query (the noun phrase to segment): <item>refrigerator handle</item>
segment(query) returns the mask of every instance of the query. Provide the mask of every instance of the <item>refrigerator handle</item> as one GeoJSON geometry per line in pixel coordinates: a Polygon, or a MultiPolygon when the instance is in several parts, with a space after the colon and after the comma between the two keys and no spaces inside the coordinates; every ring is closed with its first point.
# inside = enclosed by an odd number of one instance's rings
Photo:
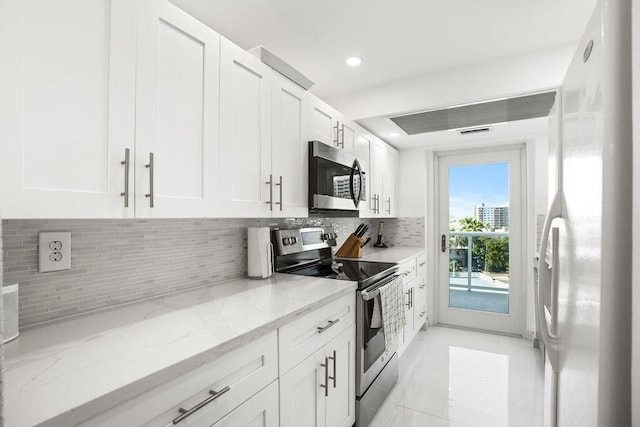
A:
{"type": "Polygon", "coordinates": [[[538,275],[536,308],[540,322],[540,326],[542,337],[544,343],[554,372],[557,372],[558,354],[555,313],[549,310],[544,303],[544,297],[546,292],[551,291],[552,308],[556,307],[558,271],[558,229],[554,227],[552,240],[553,248],[553,259],[550,267],[546,261],[546,251],[549,241],[549,236],[552,220],[562,216],[562,192],[558,191],[555,195],[545,221],[543,229],[537,262],[538,275]],[[551,276],[546,272],[551,266],[551,276]]]}

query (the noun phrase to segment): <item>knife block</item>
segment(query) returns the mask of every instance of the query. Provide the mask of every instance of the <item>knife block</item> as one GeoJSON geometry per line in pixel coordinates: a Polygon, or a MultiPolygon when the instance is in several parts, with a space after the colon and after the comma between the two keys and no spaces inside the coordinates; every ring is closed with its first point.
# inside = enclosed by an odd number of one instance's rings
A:
{"type": "Polygon", "coordinates": [[[339,257],[358,258],[362,257],[362,247],[361,247],[364,242],[364,240],[356,237],[354,234],[351,234],[344,243],[339,249],[336,253],[336,256],[339,257]]]}

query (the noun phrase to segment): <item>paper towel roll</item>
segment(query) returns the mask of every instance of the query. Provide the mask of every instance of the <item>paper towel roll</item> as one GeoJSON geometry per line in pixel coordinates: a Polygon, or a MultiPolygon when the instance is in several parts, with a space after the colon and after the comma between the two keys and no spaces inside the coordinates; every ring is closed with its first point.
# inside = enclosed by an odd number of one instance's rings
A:
{"type": "Polygon", "coordinates": [[[271,242],[271,232],[269,227],[248,227],[248,274],[249,278],[261,279],[270,277],[273,273],[273,246],[271,242]]]}

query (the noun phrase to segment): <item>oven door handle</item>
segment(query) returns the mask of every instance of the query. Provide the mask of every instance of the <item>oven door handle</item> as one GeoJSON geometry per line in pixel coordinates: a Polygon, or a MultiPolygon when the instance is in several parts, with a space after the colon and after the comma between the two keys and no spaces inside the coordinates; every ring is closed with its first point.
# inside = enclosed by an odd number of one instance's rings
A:
{"type": "Polygon", "coordinates": [[[364,301],[368,301],[378,296],[382,287],[386,286],[394,281],[400,277],[399,275],[393,275],[390,279],[385,281],[379,285],[376,286],[371,289],[367,289],[360,292],[361,297],[364,301]]]}

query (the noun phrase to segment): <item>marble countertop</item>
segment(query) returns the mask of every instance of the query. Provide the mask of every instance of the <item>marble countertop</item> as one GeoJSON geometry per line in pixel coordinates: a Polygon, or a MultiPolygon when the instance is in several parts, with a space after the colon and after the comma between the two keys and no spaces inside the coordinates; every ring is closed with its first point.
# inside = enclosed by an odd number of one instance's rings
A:
{"type": "Polygon", "coordinates": [[[352,282],[281,274],[276,273],[272,278],[263,280],[242,279],[131,304],[86,315],[67,319],[24,330],[18,339],[5,345],[4,384],[4,419],[8,426],[31,426],[46,422],[54,426],[72,425],[158,385],[286,323],[321,304],[355,291],[356,283],[352,282]]]}
{"type": "MultiPolygon", "coordinates": [[[[363,248],[363,256],[357,259],[361,261],[378,262],[388,262],[400,264],[408,260],[421,254],[425,254],[425,249],[422,247],[399,247],[399,246],[387,248],[377,248],[369,246],[363,248]]],[[[354,259],[352,258],[343,258],[346,259],[354,259]]]]}

